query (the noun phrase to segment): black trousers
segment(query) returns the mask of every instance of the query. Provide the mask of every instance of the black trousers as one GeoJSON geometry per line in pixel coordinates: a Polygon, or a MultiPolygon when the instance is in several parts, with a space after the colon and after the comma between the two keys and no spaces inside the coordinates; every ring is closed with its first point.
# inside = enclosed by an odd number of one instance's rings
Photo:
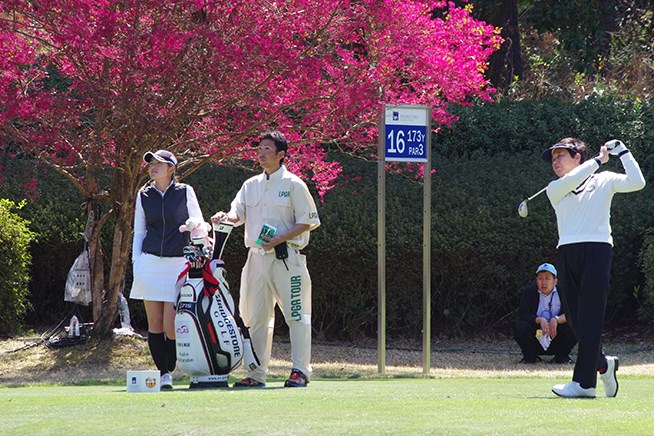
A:
{"type": "Polygon", "coordinates": [[[534,322],[518,321],[516,322],[514,329],[514,338],[520,347],[525,358],[534,359],[540,355],[553,355],[558,359],[562,359],[568,357],[573,347],[577,344],[577,340],[568,322],[557,326],[557,335],[552,341],[546,352],[543,349],[535,335],[539,326],[534,322]]]}
{"type": "Polygon", "coordinates": [[[606,360],[602,351],[601,336],[603,331],[613,252],[611,244],[587,242],[563,245],[558,248],[557,264],[558,276],[558,287],[566,316],[578,340],[578,352],[572,380],[577,382],[584,388],[596,387],[597,381],[597,371],[606,366],[606,360]]]}

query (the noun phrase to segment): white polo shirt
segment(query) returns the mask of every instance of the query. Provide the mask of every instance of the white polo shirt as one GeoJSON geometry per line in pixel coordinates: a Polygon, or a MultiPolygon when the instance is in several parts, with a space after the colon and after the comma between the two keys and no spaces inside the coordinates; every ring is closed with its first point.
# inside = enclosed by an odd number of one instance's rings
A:
{"type": "Polygon", "coordinates": [[[245,246],[251,248],[258,247],[256,241],[260,234],[263,225],[267,224],[277,228],[277,234],[283,234],[290,230],[297,224],[309,224],[311,229],[286,242],[292,247],[302,249],[309,243],[310,232],[320,225],[319,217],[315,203],[305,183],[298,177],[290,172],[282,165],[279,170],[269,176],[264,172],[245,181],[231,204],[230,215],[236,215],[238,219],[236,226],[245,223],[244,238],[245,246]]]}

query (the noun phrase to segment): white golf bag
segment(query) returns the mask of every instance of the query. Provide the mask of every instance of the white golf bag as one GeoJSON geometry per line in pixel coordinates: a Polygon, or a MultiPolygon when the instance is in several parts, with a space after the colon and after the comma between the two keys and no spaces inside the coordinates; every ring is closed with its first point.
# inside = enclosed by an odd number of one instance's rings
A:
{"type": "Polygon", "coordinates": [[[188,280],[183,284],[177,304],[177,313],[175,319],[177,356],[179,369],[191,377],[191,388],[200,387],[226,387],[228,374],[243,362],[249,369],[255,369],[260,365],[250,341],[248,330],[242,320],[229,290],[224,263],[220,258],[225,244],[233,226],[227,223],[213,224],[214,242],[213,251],[205,229],[204,234],[186,223],[187,227],[182,226],[179,231],[192,231],[192,245],[185,248],[185,256],[189,262],[188,280]]]}

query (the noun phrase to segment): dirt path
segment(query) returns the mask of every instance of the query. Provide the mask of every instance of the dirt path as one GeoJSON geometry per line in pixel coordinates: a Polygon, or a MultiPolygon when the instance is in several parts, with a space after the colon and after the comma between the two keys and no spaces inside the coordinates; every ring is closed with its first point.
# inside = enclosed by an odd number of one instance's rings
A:
{"type": "MultiPolygon", "coordinates": [[[[149,369],[153,368],[145,340],[132,336],[116,336],[109,340],[98,341],[91,339],[87,343],[59,349],[48,349],[36,338],[15,338],[0,340],[0,385],[40,383],[64,383],[90,381],[123,381],[127,370],[149,369]]],[[[573,365],[557,365],[543,362],[533,365],[518,364],[521,357],[518,348],[511,338],[494,338],[485,340],[436,340],[432,342],[430,371],[429,376],[437,378],[462,377],[570,377],[573,365]]],[[[379,375],[376,342],[371,340],[364,343],[314,343],[312,353],[313,357],[314,377],[370,377],[379,375]]],[[[621,357],[620,374],[654,375],[654,340],[643,339],[639,336],[634,338],[605,339],[605,351],[609,354],[617,354],[621,357]]],[[[423,376],[422,350],[420,343],[392,341],[387,344],[385,374],[392,377],[401,376],[423,376]]],[[[273,346],[273,358],[270,368],[270,376],[285,377],[290,369],[290,343],[278,339],[273,346]]],[[[239,368],[233,375],[240,376],[245,373],[239,368]]]]}

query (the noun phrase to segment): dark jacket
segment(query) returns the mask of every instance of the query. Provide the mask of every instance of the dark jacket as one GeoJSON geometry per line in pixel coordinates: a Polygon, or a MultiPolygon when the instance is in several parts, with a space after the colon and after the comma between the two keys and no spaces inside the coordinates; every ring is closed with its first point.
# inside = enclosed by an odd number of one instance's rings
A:
{"type": "Polygon", "coordinates": [[[173,182],[163,196],[151,185],[144,188],[140,193],[142,205],[146,220],[146,233],[142,247],[143,252],[163,257],[183,257],[183,248],[190,243],[188,232],[183,233],[179,231],[179,226],[185,223],[189,216],[187,204],[187,185],[180,183],[173,182]]]}
{"type": "MultiPolygon", "coordinates": [[[[521,321],[525,321],[534,324],[534,328],[536,328],[535,319],[538,315],[537,314],[539,303],[539,292],[536,284],[532,284],[532,285],[525,287],[522,292],[519,307],[518,319],[521,321]]],[[[564,313],[562,305],[561,310],[558,314],[559,316],[564,313]]]]}

